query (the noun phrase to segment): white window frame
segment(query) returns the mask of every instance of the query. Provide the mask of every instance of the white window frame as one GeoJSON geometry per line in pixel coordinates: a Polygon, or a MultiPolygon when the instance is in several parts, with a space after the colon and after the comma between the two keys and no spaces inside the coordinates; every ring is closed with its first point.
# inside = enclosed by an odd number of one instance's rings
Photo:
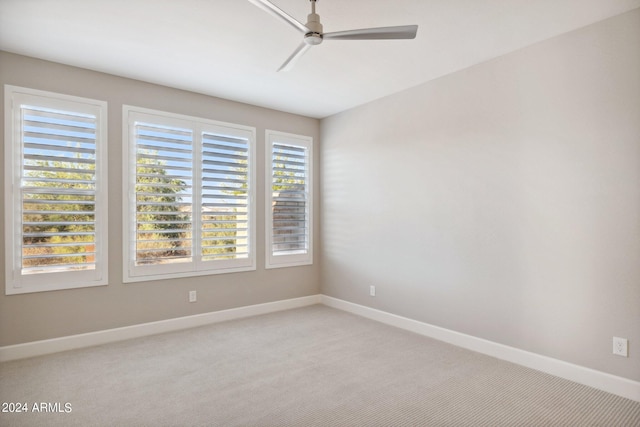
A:
{"type": "Polygon", "coordinates": [[[266,258],[265,268],[270,269],[276,268],[309,265],[313,264],[313,138],[308,136],[300,135],[272,130],[266,130],[265,171],[265,211],[266,225],[265,229],[266,253],[266,258]],[[273,181],[273,147],[275,143],[305,148],[307,153],[306,196],[307,221],[308,235],[307,250],[303,253],[281,254],[277,255],[272,252],[273,206],[273,193],[272,189],[273,181]]]}
{"type": "Polygon", "coordinates": [[[103,101],[26,88],[5,84],[5,246],[6,284],[5,293],[9,295],[108,285],[108,229],[107,206],[108,191],[107,184],[107,103],[103,101]],[[92,114],[96,117],[96,166],[95,180],[96,184],[95,199],[95,268],[90,270],[44,272],[33,274],[22,274],[22,225],[23,211],[21,198],[23,143],[22,105],[80,113],[92,114]]]}
{"type": "Polygon", "coordinates": [[[256,270],[256,215],[255,200],[256,172],[255,149],[256,129],[252,127],[133,106],[123,105],[123,156],[125,164],[123,187],[123,277],[124,283],[208,275],[256,270]],[[183,263],[136,266],[134,257],[135,251],[135,220],[136,200],[135,189],[136,157],[135,124],[136,120],[162,125],[192,129],[194,138],[192,170],[193,176],[193,207],[192,226],[194,242],[192,261],[183,263]],[[249,159],[248,182],[249,188],[248,195],[249,211],[248,220],[249,240],[248,257],[242,259],[202,261],[199,233],[201,219],[199,214],[202,201],[196,195],[200,194],[201,184],[201,136],[203,132],[220,132],[248,139],[249,159]]]}

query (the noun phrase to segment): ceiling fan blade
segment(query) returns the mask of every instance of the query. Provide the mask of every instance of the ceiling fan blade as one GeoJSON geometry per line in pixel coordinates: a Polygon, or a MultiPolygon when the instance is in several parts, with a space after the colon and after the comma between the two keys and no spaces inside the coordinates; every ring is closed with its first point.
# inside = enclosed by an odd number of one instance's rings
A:
{"type": "Polygon", "coordinates": [[[310,31],[307,27],[273,4],[267,0],[248,0],[248,1],[267,12],[289,24],[301,32],[306,33],[310,31]]]}
{"type": "Polygon", "coordinates": [[[277,71],[289,71],[301,56],[308,50],[313,46],[303,42],[302,42],[277,71]]]}
{"type": "Polygon", "coordinates": [[[383,27],[363,29],[351,30],[325,33],[321,36],[325,40],[368,40],[391,39],[413,39],[416,37],[418,26],[416,25],[409,25],[405,26],[401,26],[383,27]]]}

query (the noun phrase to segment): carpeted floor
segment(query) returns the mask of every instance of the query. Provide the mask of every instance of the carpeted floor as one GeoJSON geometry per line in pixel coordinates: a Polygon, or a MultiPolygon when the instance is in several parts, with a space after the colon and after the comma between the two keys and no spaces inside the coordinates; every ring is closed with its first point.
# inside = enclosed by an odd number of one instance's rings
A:
{"type": "Polygon", "coordinates": [[[453,346],[324,306],[318,305],[182,331],[35,358],[0,364],[0,402],[27,403],[28,413],[0,413],[0,425],[5,426],[618,426],[640,426],[640,403],[453,346]],[[33,406],[44,402],[48,412],[33,412],[33,406]]]}

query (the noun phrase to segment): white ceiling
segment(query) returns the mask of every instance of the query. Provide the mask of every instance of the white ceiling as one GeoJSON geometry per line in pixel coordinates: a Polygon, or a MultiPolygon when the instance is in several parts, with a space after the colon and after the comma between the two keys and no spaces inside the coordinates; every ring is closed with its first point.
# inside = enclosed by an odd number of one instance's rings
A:
{"type": "MultiPolygon", "coordinates": [[[[308,116],[321,118],[439,77],[549,38],[639,7],[639,0],[318,0],[317,8],[326,32],[369,27],[419,24],[416,40],[386,41],[327,41],[306,53],[292,71],[276,73],[277,69],[303,39],[298,32],[245,0],[0,0],[0,49],[7,51],[308,116]]],[[[271,0],[274,4],[305,24],[310,8],[308,0],[271,0]]]]}

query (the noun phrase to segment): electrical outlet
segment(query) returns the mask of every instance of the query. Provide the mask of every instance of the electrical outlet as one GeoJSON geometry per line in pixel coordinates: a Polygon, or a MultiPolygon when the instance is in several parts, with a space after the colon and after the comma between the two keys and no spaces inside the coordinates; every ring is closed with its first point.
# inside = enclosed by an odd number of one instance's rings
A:
{"type": "Polygon", "coordinates": [[[189,291],[189,302],[192,303],[197,301],[197,294],[195,290],[191,291],[189,291]]]}
{"type": "Polygon", "coordinates": [[[376,291],[375,286],[371,285],[370,288],[370,296],[374,296],[376,295],[376,291]]]}
{"type": "Polygon", "coordinates": [[[628,357],[628,340],[624,338],[614,337],[613,338],[613,354],[625,357],[628,357]]]}

